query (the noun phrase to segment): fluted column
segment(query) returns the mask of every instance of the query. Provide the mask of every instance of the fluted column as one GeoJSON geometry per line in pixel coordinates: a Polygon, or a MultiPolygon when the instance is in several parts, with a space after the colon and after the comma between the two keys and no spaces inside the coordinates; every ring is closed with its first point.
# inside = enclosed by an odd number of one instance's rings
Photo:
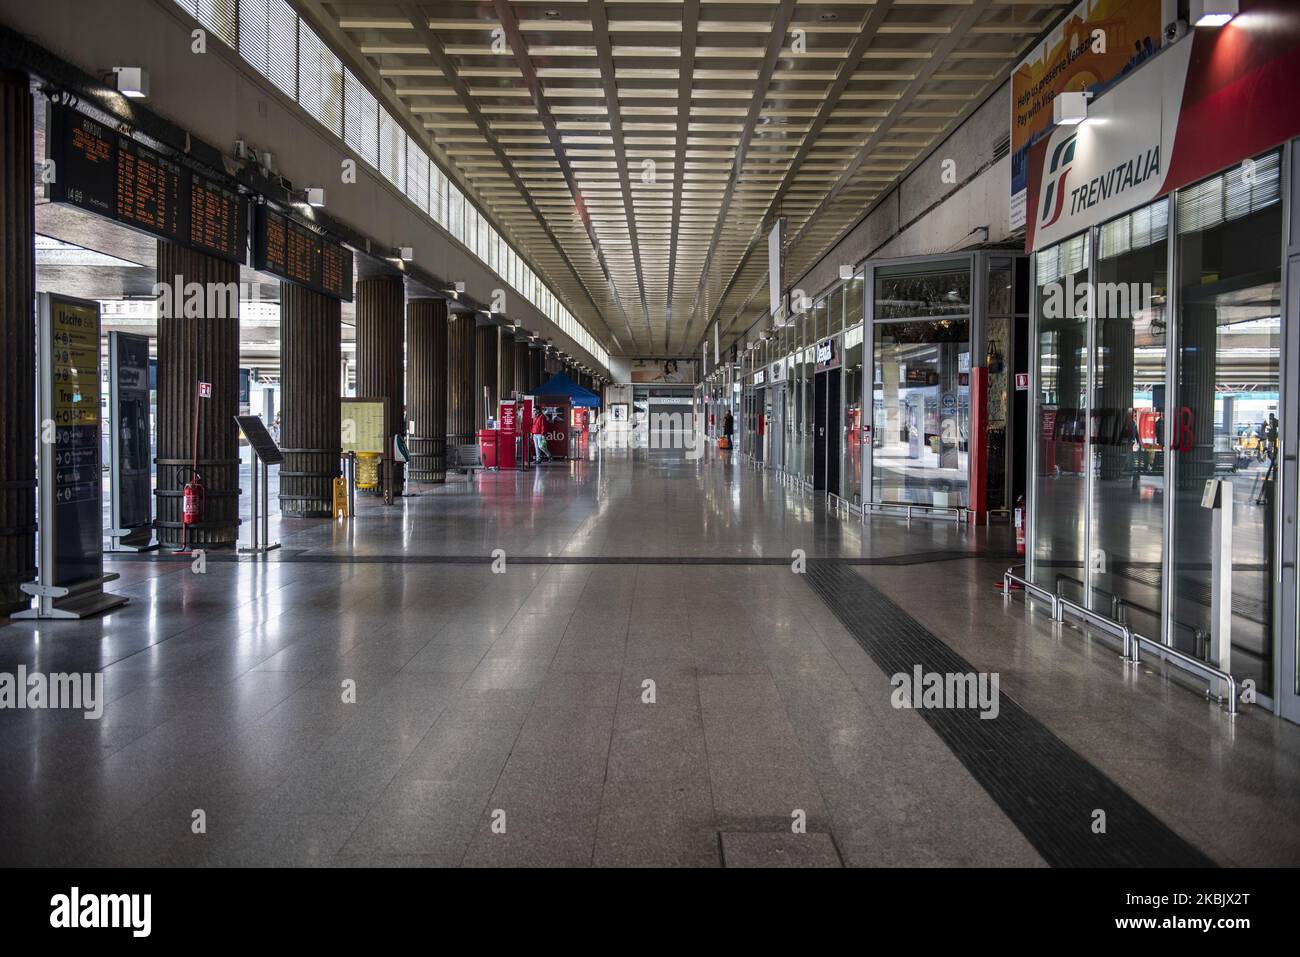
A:
{"type": "MultiPolygon", "coordinates": [[[[160,299],[158,326],[157,453],[156,525],[162,545],[235,546],[238,536],[239,457],[236,417],[239,412],[239,331],[238,298],[239,268],[236,264],[160,240],[157,246],[157,277],[168,289],[184,290],[195,282],[206,292],[200,303],[185,299],[186,310],[199,309],[201,317],[174,316],[168,303],[160,299]],[[203,484],[203,516],[184,533],[182,522],[183,487],[189,479],[193,457],[203,484]],[[211,383],[211,398],[197,398],[199,382],[211,383]],[[194,403],[198,403],[197,454],[194,448],[194,403]],[[217,288],[235,291],[234,296],[212,294],[217,288]]],[[[182,296],[178,290],[170,299],[175,302],[182,296]]]]}
{"type": "Polygon", "coordinates": [[[20,584],[35,579],[35,384],[34,257],[33,104],[27,75],[5,71],[0,73],[0,340],[5,346],[0,352],[0,486],[0,615],[30,606],[30,601],[20,590],[20,584]]]}
{"type": "Polygon", "coordinates": [[[446,428],[448,447],[469,445],[475,443],[475,404],[474,391],[475,369],[475,320],[472,314],[451,312],[448,318],[447,407],[447,423],[446,428]]]}
{"type": "Polygon", "coordinates": [[[545,351],[540,348],[531,348],[529,352],[529,393],[535,393],[537,388],[545,379],[545,364],[546,360],[545,351]]]}
{"type": "MultiPolygon", "coordinates": [[[[377,398],[388,397],[392,412],[392,430],[401,431],[405,401],[403,359],[404,329],[404,288],[402,279],[397,276],[359,280],[356,285],[356,331],[358,356],[357,397],[377,398]]],[[[404,487],[403,465],[392,460],[392,449],[389,443],[384,457],[391,465],[394,495],[401,495],[404,487]]]]}
{"type": "Polygon", "coordinates": [[[527,394],[530,390],[529,381],[529,365],[528,361],[529,347],[527,340],[521,340],[513,342],[513,353],[512,360],[514,367],[514,374],[515,388],[521,393],[527,394]]]}
{"type": "Polygon", "coordinates": [[[448,313],[446,301],[441,299],[419,299],[409,302],[407,315],[409,354],[409,400],[408,417],[412,424],[410,477],[413,482],[445,482],[448,381],[448,313]]]}
{"type": "Polygon", "coordinates": [[[486,424],[486,417],[490,414],[494,415],[497,405],[498,392],[499,328],[494,325],[478,326],[476,331],[474,400],[476,428],[484,428],[486,424]],[[488,395],[485,409],[485,387],[488,395]]]}
{"type": "Polygon", "coordinates": [[[500,341],[498,379],[500,400],[509,399],[513,391],[517,388],[515,380],[515,364],[514,360],[515,344],[512,332],[502,331],[500,341]]]}
{"type": "Polygon", "coordinates": [[[338,300],[287,282],[282,282],[280,323],[282,359],[281,366],[282,407],[281,441],[286,458],[280,470],[280,508],[286,517],[331,517],[333,513],[333,479],[339,475],[340,431],[341,304],[338,300]]]}

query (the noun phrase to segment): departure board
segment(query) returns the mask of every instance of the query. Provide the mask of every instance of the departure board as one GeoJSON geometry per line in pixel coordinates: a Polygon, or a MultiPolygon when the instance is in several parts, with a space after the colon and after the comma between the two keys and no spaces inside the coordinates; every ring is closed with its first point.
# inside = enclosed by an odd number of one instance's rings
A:
{"type": "Polygon", "coordinates": [[[115,188],[116,134],[105,126],[70,109],[52,106],[46,128],[47,158],[53,165],[47,170],[48,196],[51,201],[69,203],[106,216],[114,216],[115,188]]]}
{"type": "Polygon", "coordinates": [[[253,242],[254,252],[253,267],[332,297],[348,301],[352,299],[353,264],[351,250],[325,238],[308,227],[264,204],[255,208],[253,242]]]}
{"type": "Polygon", "coordinates": [[[184,171],[181,166],[133,140],[119,136],[117,143],[116,182],[116,219],[171,241],[184,242],[188,239],[184,226],[189,208],[183,192],[184,171]]]}
{"type": "Polygon", "coordinates": [[[72,204],[178,244],[242,264],[246,261],[247,205],[233,180],[227,182],[199,173],[68,107],[51,103],[47,125],[48,195],[51,201],[72,204]]]}
{"type": "Polygon", "coordinates": [[[322,291],[327,294],[346,301],[351,301],[353,292],[353,257],[350,249],[327,241],[322,244],[322,272],[321,281],[322,291]]]}
{"type": "Polygon", "coordinates": [[[200,174],[191,171],[189,189],[189,222],[190,242],[195,248],[213,255],[242,264],[246,261],[245,248],[247,231],[246,204],[238,192],[200,174]]]}

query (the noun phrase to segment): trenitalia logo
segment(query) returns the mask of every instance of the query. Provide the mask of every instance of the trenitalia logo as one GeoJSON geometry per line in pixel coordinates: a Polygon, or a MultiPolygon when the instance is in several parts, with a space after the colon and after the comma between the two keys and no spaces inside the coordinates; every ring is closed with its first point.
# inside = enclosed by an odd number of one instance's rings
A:
{"type": "Polygon", "coordinates": [[[1066,184],[1075,153],[1077,134],[1072,134],[1056,146],[1052,154],[1047,176],[1048,180],[1045,191],[1040,221],[1043,228],[1049,227],[1056,223],[1062,213],[1066,194],[1066,184]]]}

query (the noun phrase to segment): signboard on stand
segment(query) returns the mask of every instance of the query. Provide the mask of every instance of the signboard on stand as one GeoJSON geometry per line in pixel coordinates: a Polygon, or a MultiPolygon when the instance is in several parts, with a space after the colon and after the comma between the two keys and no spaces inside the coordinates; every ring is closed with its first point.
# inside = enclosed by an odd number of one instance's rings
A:
{"type": "Polygon", "coordinates": [[[541,397],[537,400],[539,413],[546,419],[545,437],[547,449],[554,458],[567,458],[569,451],[569,417],[570,403],[568,398],[555,398],[541,397]]]}
{"type": "Polygon", "coordinates": [[[149,547],[152,540],[152,473],[150,447],[149,342],[146,336],[110,331],[108,338],[109,351],[110,485],[110,535],[114,549],[141,550],[149,547]]]}
{"type": "Polygon", "coordinates": [[[499,430],[498,457],[498,468],[503,469],[515,469],[520,467],[516,456],[517,439],[520,434],[518,419],[518,404],[513,400],[502,400],[499,404],[498,426],[499,430]]]}
{"type": "Polygon", "coordinates": [[[14,614],[15,618],[82,618],[124,604],[128,599],[103,592],[102,584],[119,576],[103,573],[102,484],[100,432],[100,316],[98,303],[42,292],[38,301],[38,456],[39,493],[38,581],[21,585],[24,592],[37,598],[37,607],[14,614]]]}

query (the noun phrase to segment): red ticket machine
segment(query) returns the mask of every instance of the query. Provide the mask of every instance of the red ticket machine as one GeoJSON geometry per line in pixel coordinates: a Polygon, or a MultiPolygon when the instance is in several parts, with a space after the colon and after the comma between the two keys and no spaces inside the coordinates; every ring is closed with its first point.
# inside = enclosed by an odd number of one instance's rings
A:
{"type": "Polygon", "coordinates": [[[523,466],[517,462],[516,452],[518,445],[517,439],[520,435],[518,424],[518,404],[513,400],[503,400],[499,403],[498,426],[498,464],[501,469],[515,469],[523,466]]]}

